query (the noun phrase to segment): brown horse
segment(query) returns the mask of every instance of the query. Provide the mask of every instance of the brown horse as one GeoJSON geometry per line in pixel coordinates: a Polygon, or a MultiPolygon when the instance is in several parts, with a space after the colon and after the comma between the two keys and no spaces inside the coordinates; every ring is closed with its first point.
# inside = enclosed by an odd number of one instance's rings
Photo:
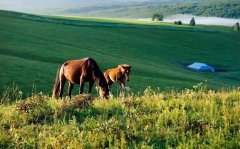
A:
{"type": "Polygon", "coordinates": [[[120,91],[120,95],[124,93],[125,89],[125,81],[129,81],[130,80],[129,77],[130,73],[131,65],[125,64],[121,64],[123,65],[118,65],[118,67],[110,69],[107,70],[104,74],[105,77],[110,91],[111,89],[111,85],[115,82],[119,84],[121,88],[120,91]]]}
{"type": "Polygon", "coordinates": [[[108,98],[109,92],[108,86],[104,76],[102,72],[96,62],[96,61],[91,58],[83,58],[85,59],[75,60],[70,60],[66,62],[58,69],[54,86],[53,91],[52,99],[53,97],[53,99],[57,97],[57,93],[59,93],[59,95],[62,99],[63,90],[66,80],[68,80],[69,84],[68,91],[68,95],[71,99],[71,93],[74,84],[79,84],[80,88],[79,93],[82,94],[83,92],[84,84],[85,82],[89,82],[89,88],[88,93],[91,93],[94,82],[95,81],[97,82],[99,91],[99,94],[101,97],[108,98]]]}

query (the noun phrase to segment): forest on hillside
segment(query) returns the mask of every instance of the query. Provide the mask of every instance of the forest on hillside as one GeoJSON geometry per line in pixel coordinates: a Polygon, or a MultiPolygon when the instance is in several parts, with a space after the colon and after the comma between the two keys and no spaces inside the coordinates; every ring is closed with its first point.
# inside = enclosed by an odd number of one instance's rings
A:
{"type": "Polygon", "coordinates": [[[178,6],[172,9],[174,10],[178,13],[185,14],[191,14],[201,16],[214,16],[228,18],[239,18],[240,16],[240,1],[224,1],[220,2],[208,2],[200,3],[186,4],[178,6]]]}
{"type": "Polygon", "coordinates": [[[236,0],[211,0],[209,1],[200,1],[170,2],[166,3],[160,2],[150,2],[136,3],[116,4],[97,6],[93,5],[89,7],[82,8],[77,6],[74,8],[64,9],[59,13],[70,14],[77,14],[85,16],[109,17],[138,18],[151,17],[155,13],[160,13],[166,16],[176,14],[191,14],[199,16],[212,16],[228,18],[240,18],[240,1],[236,0]]]}

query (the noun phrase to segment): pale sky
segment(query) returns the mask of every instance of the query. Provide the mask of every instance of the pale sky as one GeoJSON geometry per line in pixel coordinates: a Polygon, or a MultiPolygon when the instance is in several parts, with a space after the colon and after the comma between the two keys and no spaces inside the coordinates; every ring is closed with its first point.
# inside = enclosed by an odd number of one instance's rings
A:
{"type": "Polygon", "coordinates": [[[83,5],[95,3],[114,2],[131,2],[135,1],[137,2],[144,1],[148,1],[146,0],[0,0],[0,9],[5,10],[21,11],[26,12],[36,12],[40,11],[44,9],[54,9],[79,5],[83,5]]]}
{"type": "Polygon", "coordinates": [[[53,7],[57,5],[58,1],[59,0],[0,0],[0,9],[7,10],[24,11],[34,11],[32,10],[44,7],[51,7],[51,6],[53,7]]]}

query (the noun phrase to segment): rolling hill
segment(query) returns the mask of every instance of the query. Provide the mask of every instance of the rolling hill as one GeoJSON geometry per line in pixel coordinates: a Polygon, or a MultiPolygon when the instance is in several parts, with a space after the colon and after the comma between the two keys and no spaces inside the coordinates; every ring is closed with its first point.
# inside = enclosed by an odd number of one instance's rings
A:
{"type": "MultiPolygon", "coordinates": [[[[240,86],[240,65],[239,56],[240,36],[239,32],[232,32],[231,27],[215,26],[201,26],[191,27],[187,25],[177,26],[171,24],[151,22],[140,22],[129,20],[69,17],[59,16],[42,16],[25,14],[6,11],[0,11],[0,78],[1,94],[5,86],[11,86],[13,82],[20,86],[25,95],[31,94],[34,85],[38,91],[46,93],[51,93],[57,69],[62,63],[70,59],[78,59],[86,57],[91,57],[95,59],[103,71],[122,63],[128,63],[132,65],[132,69],[131,80],[128,84],[133,92],[143,91],[148,86],[155,88],[160,87],[160,89],[183,89],[187,87],[191,87],[197,83],[207,80],[210,88],[217,89],[224,87],[240,86]],[[189,64],[196,61],[207,63],[216,67],[218,71],[214,73],[198,72],[186,69],[184,65],[189,64]]],[[[75,87],[75,93],[79,88],[75,87]]]]}

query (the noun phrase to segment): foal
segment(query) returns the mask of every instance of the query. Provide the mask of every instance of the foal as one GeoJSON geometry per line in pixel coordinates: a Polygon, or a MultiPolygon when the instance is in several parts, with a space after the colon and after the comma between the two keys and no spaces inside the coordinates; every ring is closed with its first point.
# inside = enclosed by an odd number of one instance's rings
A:
{"type": "Polygon", "coordinates": [[[107,70],[104,74],[105,77],[109,88],[109,92],[111,89],[111,87],[114,82],[118,83],[120,86],[120,95],[124,95],[125,89],[125,81],[129,81],[129,77],[130,73],[131,65],[125,64],[120,64],[122,65],[118,65],[118,67],[110,69],[107,70]]]}

